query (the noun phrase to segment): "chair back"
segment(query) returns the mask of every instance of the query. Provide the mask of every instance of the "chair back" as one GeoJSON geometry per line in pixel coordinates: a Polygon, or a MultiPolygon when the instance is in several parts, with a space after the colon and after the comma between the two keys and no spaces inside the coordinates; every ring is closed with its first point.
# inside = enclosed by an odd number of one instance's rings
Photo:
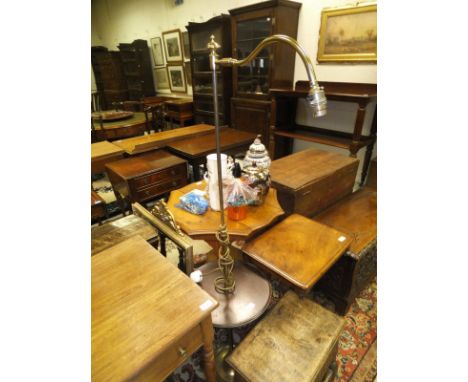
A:
{"type": "Polygon", "coordinates": [[[165,107],[163,103],[157,104],[152,105],[144,106],[144,110],[146,123],[146,129],[150,134],[151,130],[158,131],[163,131],[165,128],[165,107]]]}

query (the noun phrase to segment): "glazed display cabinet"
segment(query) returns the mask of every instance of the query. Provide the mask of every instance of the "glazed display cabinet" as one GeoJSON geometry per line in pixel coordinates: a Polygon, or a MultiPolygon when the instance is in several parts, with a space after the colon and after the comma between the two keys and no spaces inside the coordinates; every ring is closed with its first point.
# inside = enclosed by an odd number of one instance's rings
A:
{"type": "MultiPolygon", "coordinates": [[[[295,51],[284,44],[274,44],[263,49],[254,60],[245,66],[233,68],[233,97],[231,101],[231,123],[232,127],[262,135],[262,142],[269,142],[270,119],[271,114],[270,87],[291,87],[293,83],[295,58],[295,51]]],[[[272,0],[230,10],[232,33],[232,57],[243,60],[265,38],[275,34],[284,34],[297,39],[298,20],[301,4],[296,2],[283,0],[272,0]]]]}

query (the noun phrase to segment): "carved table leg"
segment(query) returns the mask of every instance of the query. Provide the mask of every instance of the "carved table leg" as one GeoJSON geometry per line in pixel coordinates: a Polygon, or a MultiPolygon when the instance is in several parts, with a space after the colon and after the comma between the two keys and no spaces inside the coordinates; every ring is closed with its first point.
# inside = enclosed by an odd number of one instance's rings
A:
{"type": "Polygon", "coordinates": [[[210,315],[202,321],[201,325],[203,342],[204,342],[204,369],[207,382],[216,382],[216,373],[214,353],[213,345],[214,337],[214,332],[212,323],[210,315]]]}

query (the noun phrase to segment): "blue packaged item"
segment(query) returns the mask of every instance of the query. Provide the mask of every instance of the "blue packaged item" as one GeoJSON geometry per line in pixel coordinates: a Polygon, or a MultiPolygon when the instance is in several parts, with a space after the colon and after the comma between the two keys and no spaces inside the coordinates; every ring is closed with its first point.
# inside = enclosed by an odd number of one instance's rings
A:
{"type": "Polygon", "coordinates": [[[195,189],[179,198],[179,203],[175,206],[182,209],[194,214],[201,215],[205,213],[208,208],[208,200],[204,198],[205,192],[195,189]]]}

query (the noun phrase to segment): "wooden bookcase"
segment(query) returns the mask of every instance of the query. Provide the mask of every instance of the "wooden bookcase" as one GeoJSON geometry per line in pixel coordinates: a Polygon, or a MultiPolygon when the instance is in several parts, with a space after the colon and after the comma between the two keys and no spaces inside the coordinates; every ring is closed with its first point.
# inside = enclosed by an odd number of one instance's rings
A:
{"type": "Polygon", "coordinates": [[[152,71],[151,59],[148,45],[146,40],[136,40],[131,43],[120,43],[118,46],[120,53],[128,89],[128,100],[140,100],[141,98],[155,95],[154,85],[152,71]]]}
{"type": "Polygon", "coordinates": [[[104,110],[112,108],[112,103],[124,101],[128,99],[128,93],[127,86],[119,51],[109,51],[106,47],[98,46],[91,47],[91,61],[93,70],[95,77],[96,86],[100,97],[100,105],[102,110],[104,110]]]}
{"type": "MultiPolygon", "coordinates": [[[[216,42],[221,45],[220,49],[217,51],[220,57],[226,57],[231,55],[231,23],[230,16],[224,14],[213,18],[203,23],[197,23],[191,22],[186,26],[189,36],[191,59],[192,82],[193,92],[194,118],[196,124],[209,124],[214,125],[214,109],[213,104],[211,71],[209,63],[209,52],[207,45],[210,40],[210,36],[214,35],[216,42]]],[[[230,121],[230,109],[229,104],[232,93],[232,68],[220,67],[217,75],[218,85],[218,99],[219,117],[220,125],[229,125],[230,121]]]]}

